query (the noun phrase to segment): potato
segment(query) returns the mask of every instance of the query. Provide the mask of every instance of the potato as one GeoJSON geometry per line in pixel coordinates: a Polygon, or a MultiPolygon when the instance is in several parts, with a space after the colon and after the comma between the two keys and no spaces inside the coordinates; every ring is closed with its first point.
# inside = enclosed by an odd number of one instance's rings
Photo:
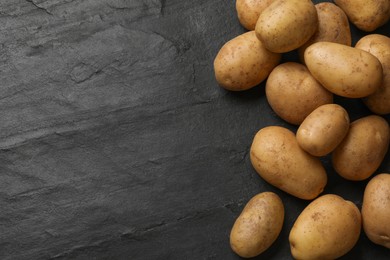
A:
{"type": "Polygon", "coordinates": [[[349,131],[347,135],[338,147],[334,151],[332,155],[332,160],[333,166],[337,173],[346,179],[357,181],[367,179],[377,170],[384,158],[389,146],[389,126],[386,120],[379,116],[375,115],[371,115],[359,119],[351,123],[349,131]]]}
{"type": "Polygon", "coordinates": [[[382,85],[382,67],[378,59],[368,52],[344,45],[336,43],[326,42],[318,42],[311,45],[305,50],[304,57],[306,65],[313,76],[326,88],[333,93],[344,97],[353,98],[358,98],[365,97],[374,93],[382,85]]]}
{"type": "Polygon", "coordinates": [[[255,26],[260,14],[265,8],[271,4],[273,0],[237,0],[236,3],[236,9],[238,17],[239,20],[242,26],[249,30],[254,30],[255,26]]]}
{"type": "Polygon", "coordinates": [[[372,34],[364,37],[359,40],[355,46],[357,48],[368,52],[377,57],[382,65],[383,71],[383,79],[382,84],[376,92],[369,96],[363,99],[364,102],[369,109],[374,113],[382,115],[390,113],[390,38],[386,36],[378,34],[372,34]]]}
{"type": "Polygon", "coordinates": [[[361,230],[361,215],[358,209],[354,203],[345,200],[339,196],[331,194],[327,194],[320,197],[315,200],[308,205],[297,218],[289,234],[289,239],[292,256],[296,259],[305,260],[328,260],[338,258],[345,254],[352,249],[358,240],[361,230]]]}
{"type": "Polygon", "coordinates": [[[274,67],[278,65],[281,57],[281,55],[268,51],[257,38],[254,31],[251,31],[243,34],[229,41],[221,48],[214,61],[214,69],[217,82],[223,87],[229,90],[236,91],[246,90],[259,84],[267,77],[274,67]]]}
{"type": "Polygon", "coordinates": [[[290,194],[299,198],[308,200],[313,199],[319,195],[323,190],[327,182],[327,176],[324,168],[319,159],[307,153],[299,147],[293,132],[285,128],[277,126],[269,126],[258,131],[254,138],[250,151],[250,159],[253,166],[256,171],[265,181],[290,194]]]}
{"type": "Polygon", "coordinates": [[[271,192],[264,192],[255,196],[248,202],[240,215],[236,220],[230,234],[230,243],[232,250],[240,256],[248,258],[256,256],[262,253],[272,245],[279,235],[282,229],[284,218],[284,206],[279,196],[271,192]]]}
{"type": "Polygon", "coordinates": [[[280,53],[284,53],[298,48],[304,44],[315,32],[317,30],[318,20],[316,9],[310,0],[276,0],[266,8],[260,15],[255,27],[256,35],[264,44],[267,49],[273,52],[280,53]]]}
{"type": "Polygon", "coordinates": [[[320,42],[322,41],[339,43],[344,45],[351,46],[351,33],[348,19],[346,15],[343,10],[334,4],[329,2],[323,2],[315,5],[317,11],[318,17],[318,29],[314,35],[302,46],[299,49],[299,55],[302,62],[304,62],[304,52],[307,47],[316,42],[320,42]]]}
{"type": "Polygon", "coordinates": [[[313,110],[322,105],[334,102],[333,101],[333,94],[328,91],[319,84],[317,80],[315,80],[305,66],[301,64],[292,62],[289,62],[278,65],[270,74],[266,83],[266,96],[269,104],[277,115],[291,124],[300,124],[313,110]]]}
{"type": "Polygon", "coordinates": [[[364,31],[370,32],[385,24],[389,20],[390,16],[390,0],[335,0],[334,1],[347,15],[349,19],[355,26],[364,31]]]}
{"type": "Polygon", "coordinates": [[[309,153],[315,156],[325,156],[334,150],[341,142],[348,132],[350,121],[347,111],[339,105],[335,104],[327,104],[319,107],[307,116],[298,129],[296,135],[297,141],[301,148],[302,148],[309,153]]]}
{"type": "Polygon", "coordinates": [[[362,215],[363,227],[366,234],[369,239],[376,244],[381,245],[390,249],[390,173],[383,173],[377,175],[370,180],[367,185],[365,189],[363,200],[362,209],[362,215]]]}

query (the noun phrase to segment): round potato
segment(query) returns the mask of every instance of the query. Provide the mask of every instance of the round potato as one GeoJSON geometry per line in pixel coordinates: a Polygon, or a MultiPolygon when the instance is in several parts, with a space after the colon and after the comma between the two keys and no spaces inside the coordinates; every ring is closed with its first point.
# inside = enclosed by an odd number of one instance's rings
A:
{"type": "Polygon", "coordinates": [[[236,9],[238,17],[239,20],[242,26],[249,30],[254,30],[258,19],[260,14],[265,8],[271,4],[273,0],[237,0],[236,3],[236,9]]]}
{"type": "Polygon", "coordinates": [[[390,249],[390,174],[386,173],[382,173],[377,175],[370,180],[365,189],[363,200],[362,209],[362,215],[363,227],[366,234],[369,239],[376,244],[381,245],[390,249]]]}
{"type": "Polygon", "coordinates": [[[268,51],[257,38],[254,31],[251,31],[243,34],[229,41],[221,48],[214,61],[214,69],[217,82],[223,87],[229,90],[236,91],[246,90],[259,84],[267,77],[274,67],[278,65],[281,57],[281,55],[268,51]]]}
{"type": "Polygon", "coordinates": [[[278,65],[270,74],[266,83],[266,96],[269,104],[277,115],[291,124],[300,124],[313,110],[322,105],[332,103],[333,101],[333,94],[328,91],[319,84],[313,77],[305,66],[301,64],[292,62],[288,62],[278,65]]]}
{"type": "Polygon", "coordinates": [[[365,51],[337,43],[327,42],[318,42],[311,45],[305,50],[304,57],[306,65],[313,76],[326,88],[333,93],[344,97],[353,98],[359,98],[369,96],[379,89],[382,83],[383,72],[381,63],[375,56],[365,51]]]}
{"type": "Polygon", "coordinates": [[[339,196],[331,194],[327,194],[316,199],[307,206],[298,217],[293,226],[290,232],[289,239],[292,256],[296,259],[305,260],[329,260],[339,258],[351,250],[358,240],[361,230],[361,215],[358,209],[354,203],[345,200],[339,196]]]}
{"type": "Polygon", "coordinates": [[[309,153],[315,156],[325,156],[334,150],[341,142],[348,132],[350,121],[347,111],[339,105],[335,104],[327,104],[319,107],[307,116],[298,129],[296,135],[297,141],[301,148],[302,148],[309,153]]]}
{"type": "Polygon", "coordinates": [[[339,43],[344,45],[351,46],[351,33],[348,19],[346,15],[343,10],[334,4],[329,2],[323,2],[315,5],[317,11],[318,17],[318,29],[314,35],[302,46],[299,49],[299,55],[302,62],[304,62],[304,52],[307,47],[316,42],[320,42],[322,41],[339,43]]]}
{"type": "Polygon", "coordinates": [[[240,215],[235,222],[230,234],[230,243],[232,250],[240,256],[247,258],[256,256],[260,254],[270,247],[279,235],[282,229],[284,218],[284,206],[279,196],[271,192],[264,192],[255,196],[248,202],[240,215]]]}
{"type": "Polygon", "coordinates": [[[280,53],[284,53],[298,48],[304,44],[315,32],[318,26],[318,21],[317,12],[311,0],[275,0],[261,13],[255,27],[256,35],[264,44],[266,48],[273,52],[280,53]]]}
{"type": "Polygon", "coordinates": [[[255,136],[250,151],[250,159],[253,166],[256,171],[265,181],[290,194],[299,198],[309,200],[313,199],[319,195],[323,190],[327,182],[327,176],[324,168],[319,159],[307,153],[299,147],[293,132],[285,128],[277,126],[271,126],[261,129],[255,136]]]}
{"type": "Polygon", "coordinates": [[[361,38],[357,43],[355,47],[356,48],[366,51],[377,57],[381,64],[383,69],[383,79],[382,84],[376,92],[369,96],[363,99],[364,102],[369,109],[373,112],[377,114],[384,115],[390,113],[390,38],[386,36],[378,34],[372,34],[361,38]]]}
{"type": "Polygon", "coordinates": [[[364,31],[370,32],[385,24],[389,20],[390,16],[390,0],[335,0],[334,1],[347,15],[349,19],[355,26],[364,31]]]}
{"type": "Polygon", "coordinates": [[[332,155],[332,160],[333,166],[337,173],[346,179],[357,181],[369,178],[378,168],[383,160],[388,149],[390,136],[389,135],[389,126],[386,120],[379,116],[371,115],[359,119],[351,123],[349,131],[347,135],[338,147],[334,151],[332,155]]]}

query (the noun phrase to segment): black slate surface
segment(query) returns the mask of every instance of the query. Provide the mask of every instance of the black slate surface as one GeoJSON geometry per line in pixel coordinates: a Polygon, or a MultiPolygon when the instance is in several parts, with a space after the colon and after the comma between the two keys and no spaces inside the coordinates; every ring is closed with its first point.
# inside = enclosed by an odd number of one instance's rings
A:
{"type": "MultiPolygon", "coordinates": [[[[217,86],[213,73],[212,62],[220,47],[228,40],[246,31],[239,25],[235,12],[235,1],[215,0],[2,0],[0,8],[0,259],[239,259],[229,248],[229,233],[232,225],[245,204],[254,195],[263,191],[273,191],[280,195],[286,207],[286,221],[282,232],[275,244],[258,259],[291,259],[288,242],[288,233],[295,219],[308,202],[294,198],[270,186],[258,177],[250,164],[248,152],[254,134],[265,125],[280,125],[295,129],[281,120],[272,112],[265,98],[263,85],[242,93],[230,93],[217,86]]],[[[328,172],[329,182],[325,192],[339,194],[361,206],[363,192],[366,182],[355,183],[343,180],[333,171],[326,156],[323,160],[328,172]]],[[[373,244],[362,234],[357,246],[342,259],[389,259],[389,250],[373,244]]],[[[370,113],[360,101],[338,98],[337,102],[344,105],[355,119],[370,113]]],[[[378,171],[390,171],[389,155],[378,171]]],[[[354,42],[364,34],[353,27],[354,42]]],[[[388,36],[390,31],[388,24],[377,31],[388,36]]],[[[290,53],[283,59],[296,61],[296,54],[290,53]]]]}

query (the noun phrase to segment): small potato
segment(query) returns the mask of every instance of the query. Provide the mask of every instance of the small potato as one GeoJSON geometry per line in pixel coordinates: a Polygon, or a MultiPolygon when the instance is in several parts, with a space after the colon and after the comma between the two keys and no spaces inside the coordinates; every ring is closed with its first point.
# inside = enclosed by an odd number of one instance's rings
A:
{"type": "Polygon", "coordinates": [[[316,199],[307,206],[298,217],[293,226],[290,232],[289,239],[292,256],[296,259],[305,260],[332,260],[341,257],[351,250],[355,245],[359,238],[361,230],[361,215],[358,208],[354,203],[345,200],[339,196],[331,194],[327,194],[316,199]]]}
{"type": "Polygon", "coordinates": [[[334,150],[341,142],[348,132],[350,121],[347,111],[339,105],[335,104],[327,104],[319,107],[306,117],[298,129],[296,135],[297,141],[301,148],[302,148],[309,153],[315,156],[325,156],[334,150]]]}
{"type": "Polygon", "coordinates": [[[344,45],[336,43],[326,42],[318,42],[311,45],[305,50],[304,57],[306,65],[313,76],[326,88],[333,93],[344,97],[353,98],[359,98],[369,96],[379,89],[382,83],[382,67],[380,61],[374,56],[368,52],[344,45]]]}
{"type": "Polygon", "coordinates": [[[249,30],[254,30],[255,26],[260,14],[265,8],[271,4],[273,0],[237,0],[236,3],[236,7],[238,18],[242,26],[249,30]]]}
{"type": "Polygon", "coordinates": [[[319,195],[323,190],[327,182],[327,176],[324,168],[319,159],[307,153],[299,147],[293,132],[285,128],[277,126],[271,126],[261,129],[255,136],[250,151],[250,159],[253,166],[256,171],[265,181],[290,194],[299,198],[309,200],[313,199],[319,195]]]}
{"type": "Polygon", "coordinates": [[[382,65],[383,71],[383,80],[382,84],[376,92],[369,96],[363,99],[364,102],[369,109],[373,112],[377,114],[384,115],[390,113],[390,38],[386,36],[378,34],[372,34],[361,38],[357,43],[355,47],[368,52],[375,56],[379,60],[382,65]]]}
{"type": "Polygon", "coordinates": [[[390,174],[386,173],[382,173],[377,175],[370,180],[367,185],[364,194],[362,208],[362,215],[363,227],[366,234],[369,239],[376,244],[381,245],[390,249],[390,174]]]}
{"type": "Polygon", "coordinates": [[[390,137],[389,126],[386,120],[379,116],[371,115],[359,119],[351,123],[349,131],[347,135],[338,147],[334,151],[332,155],[332,160],[333,166],[337,173],[346,179],[357,181],[367,179],[377,170],[384,158],[388,149],[390,137]]]}
{"type": "Polygon", "coordinates": [[[305,66],[301,64],[292,62],[288,62],[278,65],[270,74],[266,83],[266,95],[268,102],[276,114],[289,123],[298,125],[315,109],[321,105],[328,104],[333,102],[333,94],[328,91],[316,80],[313,77],[305,66]]]}
{"type": "Polygon", "coordinates": [[[255,27],[256,35],[264,44],[267,49],[273,52],[280,53],[288,52],[298,48],[304,44],[316,32],[318,25],[318,21],[317,12],[311,0],[275,0],[261,13],[255,27]]]}
{"type": "Polygon", "coordinates": [[[318,17],[318,29],[314,35],[302,46],[299,49],[299,55],[302,62],[304,62],[304,52],[307,47],[316,42],[320,42],[322,41],[339,43],[344,45],[351,46],[351,33],[348,19],[346,15],[343,10],[334,4],[329,2],[323,2],[315,5],[317,11],[318,17]]]}
{"type": "Polygon", "coordinates": [[[217,82],[223,87],[229,90],[236,91],[246,90],[259,84],[267,77],[274,67],[278,65],[281,57],[281,55],[268,51],[257,38],[254,31],[251,31],[243,34],[229,41],[221,48],[214,61],[214,69],[217,82]]]}
{"type": "Polygon", "coordinates": [[[333,0],[347,15],[349,19],[355,26],[364,31],[370,32],[385,24],[389,20],[390,16],[390,0],[333,0]]]}
{"type": "Polygon", "coordinates": [[[236,220],[230,234],[230,243],[232,250],[240,256],[247,258],[256,256],[262,253],[272,245],[279,235],[282,229],[284,218],[284,206],[279,196],[271,192],[263,192],[253,197],[247,204],[240,215],[236,220]]]}

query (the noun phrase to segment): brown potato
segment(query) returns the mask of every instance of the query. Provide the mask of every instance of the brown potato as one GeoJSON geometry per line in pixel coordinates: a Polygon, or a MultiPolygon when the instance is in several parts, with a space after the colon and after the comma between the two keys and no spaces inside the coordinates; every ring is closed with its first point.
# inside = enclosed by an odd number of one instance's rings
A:
{"type": "Polygon", "coordinates": [[[298,217],[293,226],[290,232],[289,239],[292,256],[296,259],[305,260],[329,260],[339,258],[351,250],[359,239],[361,228],[361,215],[358,209],[354,203],[345,200],[339,196],[331,194],[327,194],[316,199],[307,206],[298,217]]]}
{"type": "Polygon", "coordinates": [[[223,87],[229,90],[236,91],[246,90],[260,84],[269,74],[272,70],[280,62],[281,55],[268,51],[257,38],[254,31],[251,31],[243,34],[229,41],[221,48],[214,61],[214,69],[217,82],[223,87]]]}
{"type": "Polygon", "coordinates": [[[351,123],[349,131],[347,135],[339,146],[334,151],[332,155],[332,160],[333,166],[337,173],[346,179],[358,181],[369,178],[378,168],[383,160],[388,149],[390,137],[389,130],[389,126],[386,120],[379,116],[371,115],[359,119],[351,123]]]}
{"type": "Polygon", "coordinates": [[[270,74],[266,83],[266,96],[269,104],[277,115],[289,123],[298,125],[315,109],[319,106],[333,102],[333,94],[323,88],[319,82],[314,79],[306,67],[302,64],[290,62],[278,65],[270,74]]]}
{"type": "Polygon", "coordinates": [[[390,16],[390,0],[335,0],[334,1],[347,15],[349,19],[355,26],[364,31],[373,31],[379,27],[383,25],[389,20],[390,16]]]}
{"type": "Polygon", "coordinates": [[[386,36],[378,34],[372,34],[361,38],[357,43],[355,47],[368,52],[375,56],[379,60],[382,65],[383,71],[383,79],[382,84],[376,92],[369,96],[363,99],[364,102],[369,109],[373,112],[377,114],[384,115],[390,113],[390,38],[386,36]]]}
{"type": "Polygon", "coordinates": [[[285,128],[277,126],[270,126],[262,129],[255,135],[250,151],[250,159],[253,166],[256,171],[265,181],[290,194],[299,198],[308,200],[313,199],[319,195],[323,190],[327,182],[327,176],[324,167],[319,159],[307,153],[299,147],[293,132],[285,128]]]}
{"type": "Polygon", "coordinates": [[[236,3],[236,9],[238,17],[239,20],[242,26],[249,30],[254,30],[258,19],[260,14],[265,8],[271,4],[273,0],[237,0],[236,3]]]}
{"type": "Polygon", "coordinates": [[[390,249],[390,173],[383,173],[377,175],[370,180],[367,185],[365,189],[363,200],[362,209],[362,213],[363,227],[366,234],[369,239],[376,244],[381,245],[390,249]]]}
{"type": "Polygon", "coordinates": [[[255,196],[248,202],[240,215],[236,220],[230,234],[230,243],[232,250],[240,256],[245,258],[257,256],[270,247],[278,237],[282,229],[284,218],[284,206],[279,196],[271,192],[264,192],[255,196]]]}

